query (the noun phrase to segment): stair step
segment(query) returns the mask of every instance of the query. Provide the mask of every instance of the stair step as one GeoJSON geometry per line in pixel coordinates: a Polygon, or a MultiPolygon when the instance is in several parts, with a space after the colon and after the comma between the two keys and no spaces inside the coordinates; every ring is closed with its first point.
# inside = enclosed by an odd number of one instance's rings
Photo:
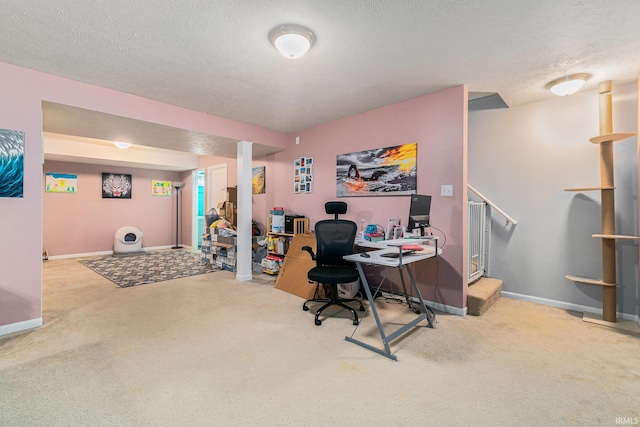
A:
{"type": "Polygon", "coordinates": [[[503,283],[502,280],[494,278],[488,278],[484,277],[467,288],[467,304],[468,314],[479,316],[483,315],[494,303],[500,297],[503,283]]]}

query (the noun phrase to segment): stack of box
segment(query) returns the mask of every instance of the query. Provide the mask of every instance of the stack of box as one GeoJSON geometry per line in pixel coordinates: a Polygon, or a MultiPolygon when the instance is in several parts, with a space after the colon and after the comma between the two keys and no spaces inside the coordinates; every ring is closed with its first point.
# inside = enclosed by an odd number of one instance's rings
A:
{"type": "Polygon", "coordinates": [[[201,261],[210,264],[214,264],[214,254],[212,253],[211,240],[211,235],[207,233],[203,235],[201,245],[201,258],[200,256],[201,261]]]}
{"type": "Polygon", "coordinates": [[[229,247],[216,246],[215,252],[216,250],[215,264],[220,268],[227,271],[236,272],[236,253],[235,246],[229,247]]]}
{"type": "Polygon", "coordinates": [[[278,257],[273,255],[268,255],[262,259],[261,264],[264,273],[269,274],[275,275],[279,273],[279,272],[282,267],[284,259],[282,257],[278,257]]]}
{"type": "Polygon", "coordinates": [[[215,248],[215,265],[222,269],[233,272],[236,272],[236,236],[227,229],[216,229],[212,237],[215,236],[215,243],[212,243],[213,248],[215,248]]]}
{"type": "Polygon", "coordinates": [[[226,198],[224,202],[218,203],[217,209],[218,213],[221,217],[225,219],[235,227],[237,227],[236,208],[237,210],[237,187],[226,187],[226,198]]]}

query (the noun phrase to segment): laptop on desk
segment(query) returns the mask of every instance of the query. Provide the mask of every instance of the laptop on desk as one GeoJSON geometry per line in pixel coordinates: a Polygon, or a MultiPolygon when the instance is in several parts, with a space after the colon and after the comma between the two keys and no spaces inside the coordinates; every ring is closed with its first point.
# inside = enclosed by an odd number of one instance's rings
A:
{"type": "MultiPolygon", "coordinates": [[[[388,252],[390,253],[385,253],[380,255],[381,257],[390,258],[399,258],[400,253],[398,252],[388,252]]],[[[402,252],[402,256],[405,256],[415,254],[416,250],[403,250],[402,252]]]]}

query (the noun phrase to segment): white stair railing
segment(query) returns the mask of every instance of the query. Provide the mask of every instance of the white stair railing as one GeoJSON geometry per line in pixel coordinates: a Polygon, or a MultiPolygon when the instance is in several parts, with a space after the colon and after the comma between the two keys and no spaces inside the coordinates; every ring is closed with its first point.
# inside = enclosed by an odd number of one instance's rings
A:
{"type": "Polygon", "coordinates": [[[494,210],[498,213],[505,218],[507,224],[511,224],[516,225],[517,221],[510,216],[485,196],[469,184],[467,184],[468,189],[475,194],[494,210]]]}

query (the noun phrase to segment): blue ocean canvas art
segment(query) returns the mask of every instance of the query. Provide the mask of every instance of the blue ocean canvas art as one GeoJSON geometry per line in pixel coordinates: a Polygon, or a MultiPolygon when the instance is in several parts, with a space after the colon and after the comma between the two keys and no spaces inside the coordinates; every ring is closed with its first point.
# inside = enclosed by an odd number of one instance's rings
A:
{"type": "Polygon", "coordinates": [[[24,132],[4,129],[0,129],[0,197],[8,197],[19,198],[23,197],[24,165],[24,132]]]}

